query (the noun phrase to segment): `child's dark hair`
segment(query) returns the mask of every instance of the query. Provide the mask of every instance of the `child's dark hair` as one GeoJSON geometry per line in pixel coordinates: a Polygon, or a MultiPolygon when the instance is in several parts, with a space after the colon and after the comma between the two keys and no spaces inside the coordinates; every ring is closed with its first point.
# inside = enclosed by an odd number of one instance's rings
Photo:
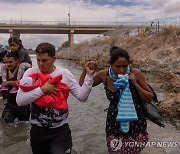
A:
{"type": "Polygon", "coordinates": [[[0,62],[4,61],[3,60],[3,57],[7,54],[7,50],[5,50],[1,48],[0,51],[0,62]]]}
{"type": "Polygon", "coordinates": [[[11,45],[9,44],[14,43],[18,45],[19,47],[20,44],[19,39],[16,37],[10,37],[8,40],[8,44],[11,45]]]}
{"type": "Polygon", "coordinates": [[[16,60],[20,59],[19,58],[18,53],[16,52],[8,52],[6,55],[7,59],[8,57],[12,57],[16,60]]]}
{"type": "Polygon", "coordinates": [[[55,49],[54,45],[51,44],[46,42],[42,42],[44,43],[40,43],[35,50],[36,53],[48,53],[48,56],[52,57],[55,56],[55,49]]]}
{"type": "Polygon", "coordinates": [[[126,58],[128,62],[130,62],[130,58],[128,52],[125,50],[121,48],[114,46],[112,48],[111,46],[110,53],[110,58],[109,63],[112,64],[120,57],[122,57],[126,58]]]}

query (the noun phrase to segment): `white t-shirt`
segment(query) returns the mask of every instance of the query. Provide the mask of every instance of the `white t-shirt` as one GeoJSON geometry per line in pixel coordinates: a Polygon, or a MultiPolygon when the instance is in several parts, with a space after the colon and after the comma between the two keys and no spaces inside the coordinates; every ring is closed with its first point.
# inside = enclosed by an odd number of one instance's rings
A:
{"type": "MultiPolygon", "coordinates": [[[[40,87],[37,88],[32,90],[28,92],[24,92],[19,88],[16,99],[18,105],[21,106],[27,105],[31,103],[31,124],[47,128],[56,128],[61,126],[65,123],[67,123],[67,120],[68,112],[58,110],[51,108],[44,108],[40,107],[33,103],[31,102],[33,102],[44,94],[41,89],[40,87]]],[[[69,70],[63,68],[57,67],[56,67],[55,71],[50,74],[49,75],[53,77],[58,76],[56,75],[62,74],[62,78],[61,82],[65,84],[69,87],[70,92],[74,97],[80,101],[86,101],[91,91],[93,83],[93,76],[91,75],[86,74],[83,85],[81,86],[80,86],[75,77],[69,70]]],[[[32,82],[28,80],[23,80],[31,74],[35,73],[40,72],[39,68],[29,68],[25,73],[22,78],[20,83],[23,84],[32,84],[32,82]]]]}

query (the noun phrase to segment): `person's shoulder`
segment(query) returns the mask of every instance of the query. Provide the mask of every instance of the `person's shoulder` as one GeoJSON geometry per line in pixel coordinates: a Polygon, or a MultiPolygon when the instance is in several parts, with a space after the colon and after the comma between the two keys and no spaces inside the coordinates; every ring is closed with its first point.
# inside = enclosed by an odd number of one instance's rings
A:
{"type": "Polygon", "coordinates": [[[71,70],[65,69],[67,68],[56,67],[56,73],[61,74],[64,76],[65,75],[71,75],[73,74],[69,71],[71,70]]]}
{"type": "Polygon", "coordinates": [[[22,48],[17,51],[19,52],[26,52],[26,50],[22,48]]]}
{"type": "Polygon", "coordinates": [[[138,75],[142,75],[142,72],[137,68],[132,68],[131,71],[133,73],[138,76],[138,75]]]}
{"type": "Polygon", "coordinates": [[[21,49],[20,48],[18,52],[20,53],[23,53],[28,54],[28,50],[23,48],[22,48],[21,49]]]}
{"type": "Polygon", "coordinates": [[[39,72],[39,68],[35,67],[33,68],[28,68],[26,71],[26,73],[30,74],[39,72]]]}
{"type": "Polygon", "coordinates": [[[100,70],[97,74],[104,76],[106,76],[108,72],[108,69],[103,69],[105,70],[100,70]]]}
{"type": "Polygon", "coordinates": [[[56,67],[56,71],[61,72],[70,72],[68,69],[60,67],[56,67]]]}
{"type": "Polygon", "coordinates": [[[142,72],[137,68],[131,68],[132,73],[137,73],[142,72]]]}
{"type": "Polygon", "coordinates": [[[100,71],[96,73],[95,77],[99,78],[103,80],[105,77],[106,79],[106,77],[108,74],[108,69],[103,69],[105,70],[100,70],[100,71]]]}

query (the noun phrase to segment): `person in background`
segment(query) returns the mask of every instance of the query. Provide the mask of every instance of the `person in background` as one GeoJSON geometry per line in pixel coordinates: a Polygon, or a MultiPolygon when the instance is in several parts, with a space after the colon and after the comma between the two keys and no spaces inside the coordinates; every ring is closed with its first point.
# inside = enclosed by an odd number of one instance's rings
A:
{"type": "MultiPolygon", "coordinates": [[[[57,94],[60,88],[55,87],[55,85],[51,83],[51,80],[49,80],[42,85],[30,91],[25,92],[20,88],[18,89],[17,98],[17,105],[22,106],[27,105],[31,103],[31,123],[30,138],[32,150],[33,154],[60,154],[71,153],[72,143],[71,131],[68,124],[68,109],[66,110],[57,109],[50,107],[43,107],[38,105],[34,102],[42,96],[45,95],[58,96],[57,94]]],[[[20,80],[20,85],[32,85],[34,81],[29,78],[26,80],[29,76],[35,73],[40,73],[47,74],[53,78],[59,75],[62,75],[61,83],[65,84],[69,91],[74,97],[80,101],[86,101],[91,91],[92,86],[93,82],[93,75],[95,70],[88,68],[88,62],[85,66],[86,72],[84,82],[81,87],[76,80],[74,76],[69,70],[59,67],[55,66],[54,63],[56,59],[55,52],[55,46],[49,43],[43,42],[38,45],[35,51],[36,53],[38,68],[31,68],[27,70],[23,76],[22,80],[20,80]]]]}
{"type": "MultiPolygon", "coordinates": [[[[17,53],[19,57],[19,62],[20,62],[18,66],[17,64],[16,70],[15,68],[14,72],[9,72],[9,78],[13,78],[13,77],[17,72],[17,80],[20,80],[26,69],[30,68],[32,66],[32,62],[30,58],[28,53],[22,48],[22,43],[20,43],[18,38],[14,37],[10,37],[8,40],[9,48],[10,48],[10,52],[17,52],[17,53]]],[[[4,81],[6,81],[7,78],[6,73],[7,68],[6,65],[2,65],[1,69],[2,79],[4,81]]],[[[17,87],[15,87],[9,92],[14,93],[18,92],[17,91],[17,87]]],[[[7,90],[7,88],[5,87],[1,87],[1,91],[7,90]]]]}
{"type": "MultiPolygon", "coordinates": [[[[5,64],[5,57],[7,53],[7,52],[6,48],[2,47],[0,49],[0,71],[3,64],[5,64]]],[[[1,101],[4,97],[5,99],[6,94],[5,96],[5,93],[0,91],[0,99],[1,101]]],[[[0,72],[0,90],[1,88],[2,80],[1,71],[0,72]]]]}
{"type": "Polygon", "coordinates": [[[4,81],[1,85],[7,87],[7,102],[5,105],[5,107],[2,114],[2,121],[6,123],[10,123],[14,122],[15,119],[18,118],[18,121],[28,121],[30,116],[30,105],[28,105],[21,107],[17,105],[16,100],[16,94],[18,93],[10,93],[10,92],[12,88],[17,86],[16,84],[17,78],[17,74],[18,73],[14,74],[13,78],[9,78],[9,72],[14,72],[14,71],[19,64],[18,54],[15,52],[11,52],[6,55],[6,64],[8,69],[6,70],[7,76],[7,81],[4,81]]]}
{"type": "MultiPolygon", "coordinates": [[[[110,102],[107,112],[106,127],[106,137],[107,145],[109,153],[114,154],[126,154],[131,153],[136,154],[140,153],[143,149],[148,140],[148,136],[146,119],[144,113],[143,115],[143,110],[138,102],[143,101],[144,103],[148,103],[152,101],[153,97],[153,93],[149,87],[142,73],[139,69],[135,68],[131,69],[129,65],[130,63],[128,52],[125,50],[114,46],[110,50],[110,68],[102,70],[95,74],[94,78],[93,87],[103,83],[107,98],[110,102]],[[133,143],[130,145],[127,143],[133,143]]],[[[80,78],[80,86],[84,81],[84,75],[87,71],[85,69],[80,78]]]]}

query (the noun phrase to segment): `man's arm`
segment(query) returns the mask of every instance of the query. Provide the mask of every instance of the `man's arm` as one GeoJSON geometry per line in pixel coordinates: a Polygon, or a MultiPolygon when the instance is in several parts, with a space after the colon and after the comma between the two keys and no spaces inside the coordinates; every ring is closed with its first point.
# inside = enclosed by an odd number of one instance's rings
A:
{"type": "Polygon", "coordinates": [[[93,75],[95,72],[94,68],[90,67],[88,62],[87,64],[86,62],[85,69],[82,73],[80,79],[79,84],[76,80],[74,76],[70,73],[68,77],[69,81],[67,82],[70,83],[70,91],[73,96],[80,101],[86,101],[91,91],[93,83],[93,75]]]}
{"type": "Polygon", "coordinates": [[[90,61],[86,63],[82,73],[81,74],[79,81],[80,86],[82,86],[83,85],[86,74],[86,69],[87,67],[91,70],[95,71],[97,68],[97,62],[93,61],[90,61]]]}
{"type": "Polygon", "coordinates": [[[4,81],[2,84],[2,86],[6,87],[11,86],[16,87],[17,86],[16,81],[4,81]]]}

